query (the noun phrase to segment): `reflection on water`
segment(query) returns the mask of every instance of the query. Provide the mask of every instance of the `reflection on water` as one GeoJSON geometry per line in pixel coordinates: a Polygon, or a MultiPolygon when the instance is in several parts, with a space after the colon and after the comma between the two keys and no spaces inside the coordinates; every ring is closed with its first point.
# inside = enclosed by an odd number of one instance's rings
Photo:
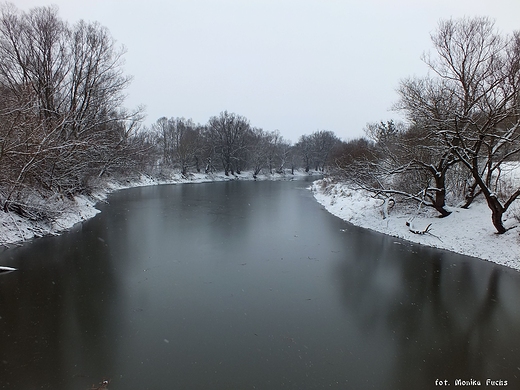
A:
{"type": "Polygon", "coordinates": [[[411,389],[435,387],[435,380],[475,379],[484,382],[486,378],[507,380],[510,388],[518,387],[520,370],[520,278],[518,272],[475,259],[421,247],[348,225],[322,209],[302,182],[238,182],[138,188],[114,194],[98,216],[62,236],[37,240],[32,244],[2,252],[0,264],[20,269],[0,277],[0,389],[86,389],[105,378],[111,378],[110,389],[230,389],[327,388],[350,389],[411,389]]]}

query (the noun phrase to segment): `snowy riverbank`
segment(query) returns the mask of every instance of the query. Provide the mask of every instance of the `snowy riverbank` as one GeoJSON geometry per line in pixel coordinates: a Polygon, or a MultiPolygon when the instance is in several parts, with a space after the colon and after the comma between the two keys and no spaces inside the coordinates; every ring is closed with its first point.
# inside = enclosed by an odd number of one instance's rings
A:
{"type": "MultiPolygon", "coordinates": [[[[484,202],[475,202],[470,209],[451,208],[453,214],[440,220],[432,210],[397,205],[391,209],[387,218],[383,218],[382,202],[359,190],[352,190],[346,184],[332,182],[324,179],[314,182],[311,188],[317,201],[331,213],[355,225],[418,243],[480,258],[520,270],[520,222],[514,217],[520,215],[520,204],[515,204],[505,219],[505,226],[511,229],[502,235],[496,234],[490,219],[490,211],[484,202]],[[413,234],[405,222],[411,222],[411,228],[418,231],[423,230],[431,223],[430,234],[413,234]]],[[[0,213],[0,245],[5,247],[46,235],[55,235],[67,230],[76,224],[85,221],[99,213],[95,205],[106,198],[108,194],[124,188],[163,184],[196,183],[235,180],[254,180],[251,171],[234,176],[226,176],[222,173],[210,174],[190,174],[187,179],[178,174],[174,174],[167,178],[160,179],[143,176],[133,181],[106,181],[93,196],[78,196],[71,200],[61,196],[44,200],[34,200],[34,205],[41,203],[42,207],[55,210],[55,218],[51,221],[35,221],[21,217],[13,213],[0,213]]],[[[295,177],[309,175],[298,171],[294,175],[288,174],[258,175],[257,180],[288,180],[295,177]]]]}
{"type": "MultiPolygon", "coordinates": [[[[134,187],[163,184],[197,183],[236,180],[255,180],[250,172],[244,172],[239,175],[227,176],[222,172],[211,174],[194,173],[184,177],[177,173],[162,179],[154,178],[147,176],[141,176],[138,180],[107,181],[100,185],[98,191],[90,196],[77,196],[72,200],[58,195],[49,199],[36,198],[31,200],[31,206],[38,208],[38,206],[47,210],[52,210],[53,219],[49,221],[37,221],[22,217],[16,214],[0,212],[0,246],[7,247],[11,244],[15,244],[46,235],[56,235],[69,229],[76,224],[87,220],[95,216],[100,211],[94,206],[99,202],[105,200],[107,195],[118,190],[134,187]]],[[[256,180],[288,180],[295,177],[307,176],[310,174],[296,170],[294,174],[259,174],[256,180]]]]}
{"type": "Polygon", "coordinates": [[[354,190],[342,183],[333,183],[326,179],[313,182],[312,190],[317,201],[321,204],[331,213],[355,225],[418,243],[480,258],[520,270],[520,223],[516,218],[520,213],[520,206],[518,201],[504,218],[506,228],[510,228],[504,235],[497,235],[491,221],[491,212],[487,206],[482,200],[476,201],[469,209],[451,208],[452,214],[445,218],[438,218],[433,210],[423,209],[419,210],[415,207],[408,207],[398,204],[391,209],[387,218],[383,218],[383,212],[382,201],[374,198],[360,190],[354,190]],[[414,234],[410,230],[422,231],[431,223],[430,234],[414,234]],[[406,224],[407,221],[411,223],[410,229],[406,224]]]}

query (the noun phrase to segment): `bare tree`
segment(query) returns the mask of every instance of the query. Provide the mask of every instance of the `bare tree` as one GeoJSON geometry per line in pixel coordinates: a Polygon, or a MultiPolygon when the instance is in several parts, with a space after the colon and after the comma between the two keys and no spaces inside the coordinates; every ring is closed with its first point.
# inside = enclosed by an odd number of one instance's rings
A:
{"type": "MultiPolygon", "coordinates": [[[[278,161],[276,172],[280,174],[283,174],[286,168],[286,165],[293,162],[292,157],[293,148],[290,141],[288,141],[282,138],[281,142],[279,142],[277,153],[277,163],[278,161]]],[[[291,172],[294,173],[294,166],[291,164],[291,172]]]]}
{"type": "Polygon", "coordinates": [[[434,153],[435,149],[422,128],[412,127],[405,130],[402,126],[396,133],[391,121],[367,125],[367,133],[373,141],[363,138],[344,143],[336,153],[335,160],[340,173],[350,182],[384,199],[390,198],[416,201],[425,206],[434,208],[443,218],[451,213],[446,209],[445,199],[446,195],[445,183],[447,170],[452,162],[434,153]]]}
{"type": "Polygon", "coordinates": [[[151,130],[156,136],[156,143],[161,146],[162,156],[161,161],[161,165],[172,166],[173,164],[172,158],[173,156],[173,149],[171,145],[171,138],[170,124],[168,118],[164,117],[161,117],[153,124],[151,130]]]}
{"type": "Polygon", "coordinates": [[[131,112],[123,108],[124,91],[130,79],[122,74],[122,57],[125,49],[118,49],[108,30],[96,23],[88,23],[81,21],[72,27],[59,19],[57,7],[39,7],[26,12],[18,11],[12,4],[4,4],[0,10],[0,91],[6,99],[0,110],[2,152],[0,156],[5,173],[0,189],[2,206],[6,211],[24,188],[33,188],[70,195],[85,190],[89,178],[101,176],[113,169],[120,168],[131,160],[124,153],[130,153],[130,141],[142,118],[141,109],[131,112]]]}
{"type": "Polygon", "coordinates": [[[297,143],[296,147],[303,163],[304,169],[305,167],[305,172],[309,172],[313,161],[313,148],[311,136],[307,135],[301,135],[297,143]]]}
{"type": "Polygon", "coordinates": [[[249,122],[245,117],[225,111],[218,116],[210,117],[208,125],[208,132],[210,141],[212,144],[216,155],[221,160],[222,166],[226,175],[239,173],[242,165],[246,148],[246,135],[250,128],[249,122]]]}
{"type": "Polygon", "coordinates": [[[275,130],[266,134],[268,144],[267,151],[267,166],[270,174],[274,174],[272,172],[283,173],[284,169],[289,157],[289,153],[291,146],[290,142],[284,139],[284,137],[280,134],[279,130],[275,130]]]}
{"type": "Polygon", "coordinates": [[[157,143],[161,146],[162,154],[162,161],[163,165],[171,168],[178,168],[182,175],[187,175],[189,168],[195,164],[197,171],[200,171],[201,134],[202,126],[195,124],[191,119],[179,118],[170,118],[162,117],[157,120],[155,124],[152,125],[152,129],[155,133],[157,137],[157,143]]]}
{"type": "Polygon", "coordinates": [[[424,59],[435,75],[435,79],[427,79],[404,82],[401,87],[402,107],[413,120],[420,118],[438,144],[450,155],[466,167],[471,174],[475,184],[473,188],[479,187],[492,213],[492,222],[499,234],[506,231],[502,221],[503,214],[520,195],[520,188],[512,189],[509,193],[500,195],[497,190],[500,179],[499,173],[504,162],[520,154],[520,118],[519,114],[520,60],[520,35],[516,33],[510,37],[503,37],[497,33],[493,22],[487,18],[464,19],[441,21],[436,32],[431,36],[436,55],[427,55],[424,59]]]}
{"type": "Polygon", "coordinates": [[[248,155],[249,165],[253,172],[253,177],[256,178],[259,173],[267,166],[269,152],[270,142],[269,144],[270,138],[269,133],[260,128],[256,128],[252,127],[247,135],[247,143],[249,152],[248,155]]]}
{"type": "Polygon", "coordinates": [[[331,163],[329,158],[333,149],[337,144],[340,141],[332,131],[321,130],[315,132],[311,134],[311,141],[313,152],[315,170],[318,171],[324,172],[326,167],[331,163]]]}
{"type": "Polygon", "coordinates": [[[197,160],[197,156],[200,146],[200,125],[195,125],[193,121],[178,117],[176,125],[177,130],[176,134],[177,134],[175,146],[176,150],[176,156],[182,175],[186,175],[189,169],[197,160]]]}
{"type": "MultiPolygon", "coordinates": [[[[434,208],[443,218],[451,214],[446,206],[447,188],[447,177],[449,170],[459,161],[450,151],[446,149],[429,122],[420,115],[416,113],[409,116],[411,125],[406,128],[402,123],[395,124],[391,121],[367,125],[367,135],[375,140],[380,160],[377,166],[372,169],[381,176],[387,175],[392,178],[388,180],[379,179],[380,191],[398,194],[417,200],[424,205],[434,208]]],[[[430,107],[430,114],[440,117],[445,116],[445,112],[438,103],[444,99],[437,90],[430,85],[412,79],[403,81],[398,91],[402,97],[398,107],[408,108],[413,104],[430,107]]]]}

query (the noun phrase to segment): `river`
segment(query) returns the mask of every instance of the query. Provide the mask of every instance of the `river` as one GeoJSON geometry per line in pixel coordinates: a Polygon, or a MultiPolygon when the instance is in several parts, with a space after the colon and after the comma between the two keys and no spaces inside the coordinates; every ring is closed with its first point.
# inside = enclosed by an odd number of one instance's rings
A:
{"type": "Polygon", "coordinates": [[[234,182],[152,186],[125,190],[112,194],[97,216],[58,237],[46,237],[0,253],[0,265],[16,267],[18,271],[0,275],[0,389],[89,389],[91,385],[110,379],[110,389],[427,389],[462,381],[506,380],[509,388],[520,388],[520,273],[491,263],[410,243],[353,226],[329,214],[313,199],[308,180],[234,182]]]}

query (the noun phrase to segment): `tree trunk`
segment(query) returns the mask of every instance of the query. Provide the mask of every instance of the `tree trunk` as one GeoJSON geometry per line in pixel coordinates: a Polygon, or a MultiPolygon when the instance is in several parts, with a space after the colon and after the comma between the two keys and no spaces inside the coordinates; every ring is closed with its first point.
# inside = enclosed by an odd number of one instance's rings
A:
{"type": "Polygon", "coordinates": [[[503,224],[502,218],[505,210],[504,209],[500,202],[495,195],[486,196],[487,203],[492,212],[492,222],[498,234],[502,234],[507,231],[503,224]]]}
{"type": "Polygon", "coordinates": [[[432,200],[433,206],[441,215],[439,216],[442,218],[449,216],[451,212],[445,209],[446,205],[445,203],[446,199],[445,178],[445,172],[439,172],[434,175],[436,188],[435,196],[432,200]]]}
{"type": "Polygon", "coordinates": [[[441,216],[439,217],[443,218],[446,217],[451,214],[451,211],[446,210],[445,207],[444,201],[445,197],[446,196],[444,191],[438,191],[434,201],[433,202],[433,207],[438,211],[441,216]]]}
{"type": "Polygon", "coordinates": [[[486,199],[488,206],[492,213],[492,222],[498,234],[502,234],[507,231],[504,226],[502,219],[503,215],[506,210],[502,205],[496,195],[487,187],[482,178],[479,174],[478,167],[475,160],[473,163],[472,171],[472,175],[482,192],[486,199]]]}
{"type": "Polygon", "coordinates": [[[460,207],[466,209],[471,205],[474,200],[481,192],[480,190],[476,191],[477,186],[478,186],[476,182],[474,182],[470,187],[466,195],[465,196],[465,203],[460,207]]]}
{"type": "Polygon", "coordinates": [[[199,174],[201,170],[200,165],[200,160],[198,156],[194,156],[196,168],[196,170],[199,174]]]}

